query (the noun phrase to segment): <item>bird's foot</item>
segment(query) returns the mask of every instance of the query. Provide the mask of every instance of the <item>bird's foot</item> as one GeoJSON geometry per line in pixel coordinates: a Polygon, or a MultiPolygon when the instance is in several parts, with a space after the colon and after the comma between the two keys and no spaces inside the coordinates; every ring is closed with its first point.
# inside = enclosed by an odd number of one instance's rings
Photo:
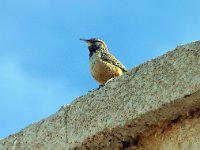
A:
{"type": "Polygon", "coordinates": [[[106,85],[104,84],[100,84],[98,88],[96,89],[98,90],[104,86],[106,85]]]}
{"type": "Polygon", "coordinates": [[[87,92],[92,92],[96,90],[98,90],[104,86],[106,85],[104,84],[100,84],[98,88],[94,89],[93,89],[87,92]]]}

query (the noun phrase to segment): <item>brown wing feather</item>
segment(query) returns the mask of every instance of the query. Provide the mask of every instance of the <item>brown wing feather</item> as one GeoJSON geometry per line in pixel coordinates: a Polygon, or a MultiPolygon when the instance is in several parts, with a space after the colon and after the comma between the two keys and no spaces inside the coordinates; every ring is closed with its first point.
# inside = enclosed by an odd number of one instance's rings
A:
{"type": "Polygon", "coordinates": [[[104,53],[106,52],[102,53],[102,57],[101,55],[102,60],[103,60],[120,68],[120,70],[121,68],[123,72],[127,72],[128,71],[124,65],[119,61],[118,62],[118,58],[117,60],[113,55],[108,52],[104,53]]]}

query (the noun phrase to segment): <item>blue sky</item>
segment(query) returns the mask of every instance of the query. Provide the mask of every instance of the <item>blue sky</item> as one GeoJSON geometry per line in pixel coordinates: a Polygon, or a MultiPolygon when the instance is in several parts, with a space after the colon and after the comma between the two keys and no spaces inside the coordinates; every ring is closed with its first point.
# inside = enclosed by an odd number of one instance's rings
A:
{"type": "Polygon", "coordinates": [[[88,50],[85,43],[79,40],[79,38],[85,38],[98,37],[104,40],[107,44],[111,52],[129,69],[155,57],[159,56],[181,44],[193,41],[200,39],[200,1],[196,0],[187,0],[177,1],[173,0],[163,1],[153,0],[149,1],[145,0],[138,1],[134,0],[126,0],[122,1],[106,0],[51,0],[0,0],[0,100],[1,104],[0,113],[0,139],[20,130],[33,122],[38,121],[54,113],[63,105],[69,103],[77,97],[85,94],[90,90],[99,86],[92,78],[89,71],[89,67],[88,50]]]}

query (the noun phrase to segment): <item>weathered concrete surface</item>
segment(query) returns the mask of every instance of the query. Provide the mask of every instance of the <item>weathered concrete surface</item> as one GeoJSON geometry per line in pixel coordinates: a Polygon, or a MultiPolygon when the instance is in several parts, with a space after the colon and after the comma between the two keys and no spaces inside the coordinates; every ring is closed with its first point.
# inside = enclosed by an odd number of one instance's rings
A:
{"type": "MultiPolygon", "coordinates": [[[[175,50],[155,59],[145,63],[133,69],[121,77],[115,79],[99,90],[90,93],[84,96],[78,98],[69,106],[63,107],[56,113],[48,118],[29,126],[18,133],[10,136],[0,141],[0,150],[9,149],[23,150],[56,149],[60,150],[65,149],[104,149],[108,150],[113,149],[148,149],[152,149],[152,139],[157,140],[159,144],[163,146],[162,148],[167,150],[174,149],[170,147],[170,136],[179,141],[181,147],[184,142],[188,142],[190,146],[192,142],[196,142],[197,147],[199,141],[195,139],[191,142],[185,141],[183,136],[194,136],[199,139],[200,135],[196,133],[200,128],[198,115],[196,115],[190,123],[188,120],[193,113],[198,114],[200,106],[200,41],[177,47],[175,50]],[[180,124],[181,127],[175,130],[176,125],[180,124]],[[181,124],[178,118],[183,118],[181,124]],[[173,128],[166,128],[171,124],[173,128]],[[163,136],[163,143],[159,138],[163,136]],[[196,127],[192,131],[192,126],[196,127]],[[181,134],[187,131],[187,134],[181,134]],[[164,137],[163,134],[169,135],[164,137]],[[157,134],[158,138],[155,138],[157,134]]],[[[160,149],[156,147],[153,149],[160,149]]]]}
{"type": "Polygon", "coordinates": [[[150,135],[149,133],[147,137],[142,137],[140,140],[140,144],[138,144],[137,150],[188,150],[199,150],[200,148],[200,118],[199,120],[200,111],[192,113],[191,112],[190,116],[182,116],[175,120],[175,122],[173,121],[169,123],[170,122],[161,124],[163,125],[158,125],[153,127],[150,135]]]}

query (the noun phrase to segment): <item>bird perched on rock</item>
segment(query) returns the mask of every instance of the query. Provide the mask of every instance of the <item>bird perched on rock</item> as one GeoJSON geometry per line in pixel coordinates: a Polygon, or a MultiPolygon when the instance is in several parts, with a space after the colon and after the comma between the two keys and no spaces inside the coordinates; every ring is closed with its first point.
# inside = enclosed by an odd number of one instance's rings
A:
{"type": "Polygon", "coordinates": [[[79,39],[86,42],[88,46],[89,51],[90,65],[90,70],[92,75],[95,80],[101,84],[104,84],[109,80],[115,77],[120,76],[125,72],[127,71],[126,67],[113,56],[109,51],[105,43],[101,40],[97,38],[93,38],[89,39],[79,39]]]}

